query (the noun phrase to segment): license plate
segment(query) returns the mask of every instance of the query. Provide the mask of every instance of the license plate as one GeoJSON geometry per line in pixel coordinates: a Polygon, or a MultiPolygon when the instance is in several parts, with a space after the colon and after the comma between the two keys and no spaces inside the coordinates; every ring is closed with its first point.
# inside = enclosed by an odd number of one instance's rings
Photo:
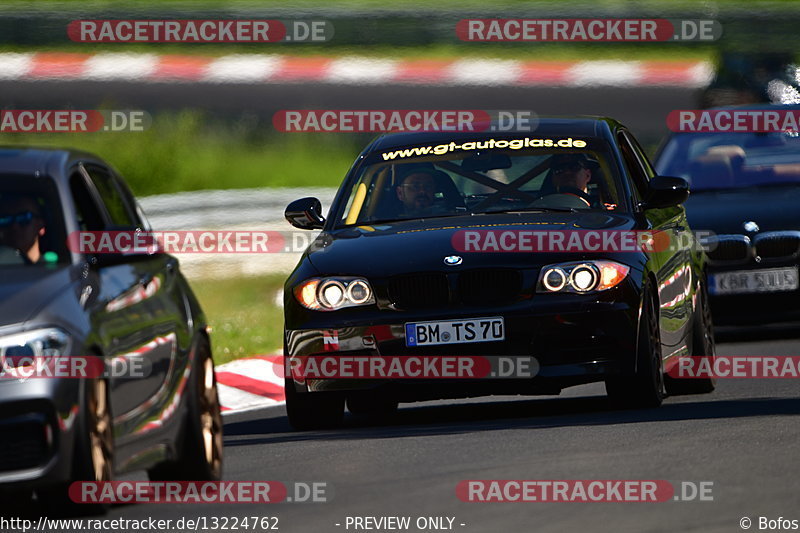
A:
{"type": "Polygon", "coordinates": [[[798,267],[794,267],[766,269],[749,271],[739,271],[720,273],[710,275],[710,293],[718,295],[790,291],[798,289],[798,267]]]}
{"type": "Polygon", "coordinates": [[[450,321],[437,321],[405,324],[405,337],[407,346],[420,346],[497,341],[504,340],[504,319],[500,317],[489,317],[450,321]]]}

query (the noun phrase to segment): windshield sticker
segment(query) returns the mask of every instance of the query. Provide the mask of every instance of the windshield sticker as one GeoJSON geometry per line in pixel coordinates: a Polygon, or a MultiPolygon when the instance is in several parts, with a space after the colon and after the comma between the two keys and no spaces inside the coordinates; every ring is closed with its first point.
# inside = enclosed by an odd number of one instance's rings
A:
{"type": "Polygon", "coordinates": [[[570,138],[560,139],[523,138],[525,139],[490,139],[482,141],[468,141],[460,144],[453,142],[447,144],[431,145],[387,152],[382,153],[383,160],[393,160],[399,158],[403,158],[428,155],[443,155],[449,152],[494,149],[549,148],[586,148],[587,142],[583,140],[570,138]]]}

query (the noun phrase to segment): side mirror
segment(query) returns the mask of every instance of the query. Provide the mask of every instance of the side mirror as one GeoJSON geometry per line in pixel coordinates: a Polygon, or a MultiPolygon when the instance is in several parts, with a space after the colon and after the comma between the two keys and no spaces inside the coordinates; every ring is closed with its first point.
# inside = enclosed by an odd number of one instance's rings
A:
{"type": "Polygon", "coordinates": [[[306,197],[292,202],[285,208],[285,219],[292,225],[300,229],[320,229],[324,227],[325,220],[321,213],[322,209],[321,203],[317,198],[311,197],[306,197]]]}
{"type": "Polygon", "coordinates": [[[681,204],[686,201],[689,195],[689,184],[685,179],[677,177],[659,176],[655,176],[650,180],[647,194],[645,200],[642,205],[643,209],[664,208],[673,207],[681,204]]]}

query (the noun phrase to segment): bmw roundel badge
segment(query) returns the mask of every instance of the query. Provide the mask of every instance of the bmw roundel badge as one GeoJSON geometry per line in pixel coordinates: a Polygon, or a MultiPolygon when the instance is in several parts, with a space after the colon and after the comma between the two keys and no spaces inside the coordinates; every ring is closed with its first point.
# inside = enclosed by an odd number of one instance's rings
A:
{"type": "Polygon", "coordinates": [[[459,265],[461,264],[463,260],[461,256],[452,255],[444,258],[444,263],[449,266],[454,266],[459,265]]]}

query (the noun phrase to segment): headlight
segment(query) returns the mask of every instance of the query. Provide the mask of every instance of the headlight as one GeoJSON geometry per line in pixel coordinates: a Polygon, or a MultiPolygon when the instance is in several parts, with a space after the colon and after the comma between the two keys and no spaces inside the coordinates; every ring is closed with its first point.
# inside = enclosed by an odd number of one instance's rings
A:
{"type": "Polygon", "coordinates": [[[537,293],[547,293],[562,292],[583,293],[604,291],[616,286],[624,280],[630,270],[628,266],[611,261],[596,261],[565,263],[545,266],[540,273],[537,289],[537,293]]]}
{"type": "Polygon", "coordinates": [[[34,365],[36,359],[63,356],[68,354],[70,347],[70,338],[67,333],[57,328],[46,328],[5,336],[0,336],[0,373],[12,368],[22,365],[34,365]]]}
{"type": "Polygon", "coordinates": [[[331,311],[349,307],[374,304],[375,300],[373,292],[367,280],[353,277],[331,277],[329,278],[313,278],[305,281],[296,287],[293,292],[298,302],[308,309],[323,311],[331,311]]]}

